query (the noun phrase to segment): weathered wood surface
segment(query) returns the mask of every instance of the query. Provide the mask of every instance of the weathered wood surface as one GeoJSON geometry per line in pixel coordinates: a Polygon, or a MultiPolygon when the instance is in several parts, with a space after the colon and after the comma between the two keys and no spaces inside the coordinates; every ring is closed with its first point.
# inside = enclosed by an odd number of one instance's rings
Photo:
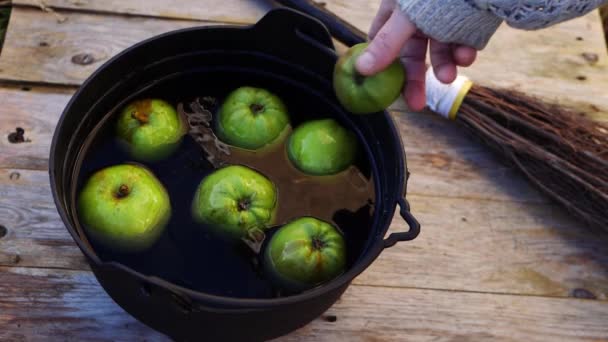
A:
{"type": "MultiPolygon", "coordinates": [[[[577,299],[561,299],[430,290],[375,287],[353,285],[328,312],[308,325],[276,341],[427,341],[431,340],[472,341],[599,341],[608,339],[608,326],[603,318],[608,317],[608,304],[601,302],[577,299]]],[[[155,332],[136,321],[111,300],[89,272],[24,268],[0,268],[3,277],[0,283],[0,341],[51,341],[58,340],[81,341],[169,341],[166,337],[155,332]]]]}
{"type": "MultiPolygon", "coordinates": [[[[171,0],[128,0],[124,1],[116,0],[97,1],[93,0],[45,0],[44,4],[57,10],[65,10],[89,12],[111,13],[179,19],[197,20],[249,24],[259,20],[273,5],[273,0],[181,0],[177,3],[171,0]]],[[[380,2],[375,0],[353,0],[351,1],[318,1],[318,3],[325,3],[326,8],[347,19],[360,29],[366,32],[373,14],[377,11],[380,2]]],[[[13,5],[39,7],[40,0],[14,0],[13,5]]]]}
{"type": "MultiPolygon", "coordinates": [[[[192,0],[182,0],[178,1],[170,0],[102,0],[45,0],[44,4],[54,9],[66,9],[76,11],[93,11],[99,13],[117,13],[122,14],[196,20],[212,21],[245,24],[254,22],[266,13],[272,6],[270,1],[258,0],[206,0],[202,1],[192,0]]],[[[26,6],[39,7],[40,0],[13,0],[13,4],[26,6]]]]}
{"type": "MultiPolygon", "coordinates": [[[[499,29],[486,49],[482,51],[476,63],[462,72],[478,83],[490,86],[515,88],[550,101],[580,109],[594,116],[604,116],[608,114],[608,94],[601,86],[608,83],[608,58],[605,52],[605,41],[598,12],[594,11],[586,16],[539,31],[525,31],[512,29],[504,25],[499,29]],[[597,55],[597,61],[583,56],[597,55]]],[[[190,21],[117,16],[104,16],[70,12],[61,14],[68,20],[59,24],[54,16],[36,9],[16,8],[13,12],[6,40],[5,50],[0,58],[0,78],[6,79],[69,84],[78,84],[103,62],[123,49],[141,40],[169,30],[204,24],[190,21]],[[96,61],[86,66],[73,64],[71,58],[78,53],[89,53],[96,61]]],[[[189,18],[204,19],[213,18],[213,12],[207,16],[204,12],[198,12],[201,7],[201,1],[191,0],[180,2],[180,8],[168,6],[165,1],[151,1],[149,5],[141,6],[140,1],[113,2],[117,12],[165,16],[161,9],[174,10],[189,18]]],[[[373,17],[379,1],[371,0],[327,1],[327,7],[366,32],[373,17]]],[[[266,1],[240,1],[237,18],[249,17],[246,21],[252,23],[263,16],[266,1]]],[[[63,8],[96,9],[106,6],[104,2],[87,1],[53,0],[46,3],[63,8]]],[[[403,104],[400,100],[394,107],[403,110],[403,104]]],[[[23,3],[38,0],[19,0],[23,3]]],[[[241,19],[229,20],[225,21],[241,22],[241,19]]],[[[167,15],[172,18],[182,15],[167,15]]]]}
{"type": "MultiPolygon", "coordinates": [[[[485,201],[470,199],[413,195],[408,197],[413,211],[424,227],[420,237],[412,242],[399,244],[384,251],[374,264],[354,281],[358,284],[365,285],[443,289],[463,291],[520,294],[565,297],[574,296],[577,289],[589,292],[600,300],[608,300],[608,251],[604,247],[608,242],[608,236],[594,236],[574,222],[557,207],[545,204],[518,203],[510,201],[485,201]]],[[[6,227],[8,233],[0,242],[0,266],[50,267],[85,270],[89,268],[62,224],[53,204],[47,171],[0,169],[0,224],[6,227]]],[[[396,216],[389,232],[408,230],[401,218],[396,216]]]]}
{"type": "Polygon", "coordinates": [[[83,256],[64,227],[55,207],[51,194],[48,176],[48,172],[27,170],[9,169],[0,169],[0,225],[4,227],[7,234],[0,239],[0,265],[7,266],[49,267],[57,268],[88,269],[83,256]]]}
{"type": "Polygon", "coordinates": [[[12,13],[5,44],[0,60],[0,78],[12,80],[69,84],[77,85],[110,58],[125,48],[141,40],[170,30],[192,26],[191,21],[161,20],[150,18],[127,18],[97,15],[65,14],[69,21],[59,23],[54,16],[39,10],[14,8],[12,13]],[[92,58],[85,63],[77,64],[72,61],[74,56],[85,54],[92,58]]]}
{"type": "MultiPolygon", "coordinates": [[[[497,162],[482,146],[477,146],[454,124],[428,114],[404,112],[403,102],[396,102],[393,114],[401,131],[412,176],[407,194],[414,213],[424,227],[419,239],[389,248],[356,280],[343,299],[326,313],[338,317],[334,323],[321,319],[281,340],[362,341],[411,340],[608,341],[608,264],[607,235],[593,235],[557,207],[549,203],[513,171],[497,162]],[[584,300],[571,297],[590,297],[598,300],[584,300]]],[[[54,16],[32,7],[38,0],[16,0],[4,52],[0,57],[0,81],[48,83],[48,87],[28,84],[28,91],[0,82],[0,226],[6,227],[6,235],[0,238],[0,341],[74,340],[151,341],[167,340],[125,314],[100,288],[58,216],[50,192],[48,173],[48,152],[55,124],[75,88],[51,86],[55,84],[78,85],[99,65],[124,48],[140,40],[164,31],[212,22],[253,23],[265,13],[266,2],[229,0],[201,11],[201,3],[216,5],[216,1],[181,0],[180,7],[170,7],[167,0],[139,1],[45,0],[50,5],[71,10],[59,13],[69,20],[59,24],[54,16]],[[97,60],[86,67],[72,63],[71,58],[78,53],[89,53],[97,60]],[[6,137],[18,127],[24,128],[27,143],[13,144],[6,137]],[[108,8],[119,13],[173,18],[169,19],[85,13],[91,10],[103,12],[108,8]],[[239,10],[225,14],[232,5],[239,10]]],[[[584,110],[596,119],[608,121],[607,60],[596,12],[585,17],[539,32],[524,32],[502,27],[475,66],[463,72],[482,84],[519,87],[523,91],[584,110]],[[585,52],[599,55],[597,62],[590,62],[581,55],[585,52]]],[[[327,7],[366,30],[378,4],[376,0],[327,1],[327,7]]],[[[407,229],[398,215],[391,226],[391,232],[407,229]]]]}
{"type": "Polygon", "coordinates": [[[10,268],[0,267],[2,278],[0,288],[0,340],[13,342],[20,341],[109,341],[169,341],[167,339],[137,321],[114,303],[97,282],[91,272],[15,267],[10,268]]]}

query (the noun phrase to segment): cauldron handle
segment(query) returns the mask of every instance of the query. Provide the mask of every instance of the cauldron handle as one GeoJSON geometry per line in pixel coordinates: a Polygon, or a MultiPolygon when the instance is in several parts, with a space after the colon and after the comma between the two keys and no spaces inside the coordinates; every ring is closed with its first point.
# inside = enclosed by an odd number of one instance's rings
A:
{"type": "Polygon", "coordinates": [[[308,15],[320,21],[330,32],[333,37],[347,46],[350,47],[356,44],[365,42],[367,39],[367,35],[356,27],[320,5],[316,4],[310,0],[272,0],[271,2],[276,4],[277,3],[287,8],[293,9],[308,15]]]}
{"type": "Polygon", "coordinates": [[[410,212],[410,206],[408,202],[405,198],[401,198],[397,201],[400,208],[400,214],[409,226],[409,230],[405,232],[392,233],[384,242],[384,247],[387,248],[391,247],[398,242],[405,241],[409,241],[415,239],[419,235],[420,231],[420,224],[410,212]]]}
{"type": "MultiPolygon", "coordinates": [[[[329,49],[334,51],[334,47],[331,34],[321,21],[314,17],[291,8],[285,7],[278,7],[271,10],[265,15],[254,25],[254,29],[264,37],[274,37],[273,40],[280,40],[284,42],[289,42],[294,35],[297,36],[302,33],[309,37],[325,49],[329,49]]],[[[295,48],[300,47],[297,44],[295,48]]]]}

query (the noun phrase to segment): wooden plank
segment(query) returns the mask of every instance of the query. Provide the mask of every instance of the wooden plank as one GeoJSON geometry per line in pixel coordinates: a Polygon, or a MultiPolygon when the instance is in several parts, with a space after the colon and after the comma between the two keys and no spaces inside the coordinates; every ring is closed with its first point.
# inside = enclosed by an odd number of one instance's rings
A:
{"type": "MultiPolygon", "coordinates": [[[[357,283],[389,286],[442,289],[519,294],[528,294],[563,297],[574,296],[578,293],[589,293],[602,300],[608,299],[608,270],[605,265],[608,261],[608,252],[604,247],[608,241],[608,234],[592,234],[578,223],[565,215],[562,209],[554,206],[490,201],[485,202],[462,199],[442,199],[414,196],[408,196],[413,212],[422,225],[422,231],[417,239],[383,251],[379,258],[358,278],[357,283]]],[[[388,233],[408,230],[402,219],[396,216],[388,233]]]]}
{"type": "MultiPolygon", "coordinates": [[[[394,113],[395,119],[400,129],[408,159],[408,166],[412,174],[409,193],[426,195],[541,202],[548,200],[527,184],[525,180],[511,170],[497,163],[483,146],[476,146],[460,129],[449,122],[431,115],[414,113],[408,114],[394,113]]],[[[26,87],[24,92],[21,87],[0,87],[0,103],[4,104],[0,112],[0,132],[4,136],[0,141],[0,147],[3,152],[0,156],[0,168],[47,170],[48,162],[50,145],[57,120],[74,91],[70,89],[37,87],[26,87]],[[12,143],[5,137],[15,132],[18,127],[25,130],[26,143],[12,143]]]]}
{"type": "Polygon", "coordinates": [[[0,223],[7,231],[5,236],[0,239],[0,265],[17,266],[34,266],[77,269],[88,269],[84,257],[65,228],[58,214],[52,198],[47,172],[9,169],[0,169],[0,223]]]}
{"type": "Polygon", "coordinates": [[[76,271],[68,271],[28,268],[0,268],[0,327],[0,340],[5,341],[127,341],[168,341],[163,336],[153,331],[129,315],[117,305],[111,299],[103,290],[90,272],[76,271]]]}
{"type": "Polygon", "coordinates": [[[511,341],[603,340],[607,338],[601,319],[597,322],[583,320],[579,320],[578,315],[586,317],[592,312],[599,317],[606,317],[605,307],[600,304],[593,308],[586,307],[593,302],[566,300],[550,300],[532,297],[487,295],[408,289],[372,288],[353,286],[345,293],[342,301],[333,307],[327,314],[336,316],[338,320],[333,325],[319,320],[282,339],[288,341],[296,341],[304,338],[316,341],[511,341]],[[564,311],[565,307],[571,303],[574,307],[564,311]],[[570,316],[574,321],[567,321],[570,316]]]}
{"type": "Polygon", "coordinates": [[[14,80],[78,85],[95,70],[110,58],[129,46],[149,37],[172,30],[199,25],[198,22],[173,20],[159,20],[151,18],[72,14],[63,13],[67,21],[59,23],[54,16],[39,10],[14,8],[12,13],[10,25],[7,31],[5,46],[0,61],[0,78],[14,80]],[[80,54],[87,54],[93,59],[92,63],[84,65],[74,63],[71,58],[80,54]]]}
{"type": "MultiPolygon", "coordinates": [[[[505,26],[500,28],[486,50],[481,53],[477,63],[462,72],[478,83],[498,87],[513,87],[553,102],[581,109],[597,117],[608,118],[608,94],[602,90],[608,82],[608,57],[605,51],[598,13],[594,12],[584,17],[566,22],[544,30],[532,32],[511,29],[505,26]],[[598,62],[590,62],[583,57],[583,53],[598,55],[598,62]],[[577,80],[578,76],[585,76],[585,80],[577,80]]],[[[69,20],[58,24],[54,16],[32,9],[16,8],[13,12],[7,38],[5,50],[0,58],[0,79],[69,84],[79,84],[107,59],[136,42],[162,32],[201,24],[187,21],[93,15],[76,13],[63,13],[69,20]],[[89,53],[96,61],[88,66],[75,65],[71,60],[73,56],[80,53],[89,53]]],[[[373,16],[376,1],[360,0],[364,2],[328,2],[328,7],[362,28],[366,27],[373,16]]],[[[391,107],[397,110],[407,110],[401,100],[391,107]]],[[[243,11],[247,12],[247,7],[243,5],[243,11]]]]}
{"type": "MultiPolygon", "coordinates": [[[[383,288],[352,285],[337,303],[323,315],[306,326],[275,341],[448,341],[481,340],[506,341],[596,341],[608,339],[608,326],[604,323],[608,313],[608,303],[589,300],[547,298],[409,289],[383,288]]],[[[0,327],[0,341],[38,340],[167,341],[167,338],[138,322],[112,301],[90,272],[0,267],[0,327]]]]}
{"type": "MultiPolygon", "coordinates": [[[[54,9],[66,9],[78,11],[91,11],[103,13],[112,13],[182,19],[212,21],[232,23],[251,23],[256,21],[271,8],[271,2],[263,0],[250,0],[246,1],[240,0],[182,0],[177,3],[171,0],[106,0],[102,1],[90,0],[44,0],[45,5],[54,9]]],[[[38,7],[41,0],[17,0],[12,3],[17,6],[29,6],[38,7]]]]}
{"type": "MultiPolygon", "coordinates": [[[[399,244],[385,251],[355,282],[362,285],[429,288],[468,291],[568,297],[584,291],[602,300],[608,299],[608,251],[604,248],[608,240],[608,235],[595,236],[565,215],[561,209],[550,205],[421,196],[409,195],[412,211],[422,224],[422,234],[415,241],[399,244]]],[[[50,191],[48,175],[44,171],[4,170],[0,175],[0,224],[7,228],[8,234],[0,240],[0,266],[52,267],[85,270],[89,269],[82,256],[65,229],[55,209],[50,191]],[[10,173],[19,172],[19,180],[10,180],[10,173]]],[[[389,232],[407,231],[402,219],[396,215],[389,232]]]]}

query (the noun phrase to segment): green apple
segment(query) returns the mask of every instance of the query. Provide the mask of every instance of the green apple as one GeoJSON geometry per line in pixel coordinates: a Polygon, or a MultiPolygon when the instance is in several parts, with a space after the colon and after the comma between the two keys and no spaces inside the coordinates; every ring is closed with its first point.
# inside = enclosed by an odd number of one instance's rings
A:
{"type": "Polygon", "coordinates": [[[286,130],[290,129],[290,121],[286,106],[278,96],[265,89],[245,86],[236,89],[229,94],[222,104],[217,115],[216,127],[218,138],[228,144],[241,148],[251,150],[257,150],[275,142],[282,134],[286,130]]]}
{"type": "Polygon", "coordinates": [[[264,250],[264,268],[271,279],[275,281],[279,286],[289,290],[300,291],[314,287],[334,278],[344,271],[346,262],[346,245],[342,234],[333,224],[311,217],[301,217],[290,222],[278,229],[268,242],[264,250]]]}
{"type": "Polygon", "coordinates": [[[356,137],[353,132],[340,125],[335,119],[319,119],[306,122],[297,127],[289,137],[287,144],[287,150],[289,158],[294,165],[301,171],[308,174],[317,175],[330,175],[338,173],[344,170],[353,163],[356,157],[358,146],[356,137]]]}
{"type": "Polygon", "coordinates": [[[230,165],[219,169],[204,177],[197,189],[192,204],[193,216],[196,222],[208,225],[222,236],[229,238],[238,238],[242,239],[266,230],[273,222],[276,213],[278,192],[274,184],[266,177],[260,173],[248,167],[240,165],[230,165]]]}
{"type": "Polygon", "coordinates": [[[163,185],[150,170],[142,166],[131,164],[119,164],[101,169],[88,178],[79,193],[78,202],[78,214],[85,229],[94,239],[108,248],[120,252],[139,252],[149,248],[155,243],[162,233],[171,215],[171,207],[169,195],[163,185]]]}
{"type": "Polygon", "coordinates": [[[345,109],[355,114],[367,114],[374,113],[385,110],[388,107],[400,96],[405,80],[405,69],[398,59],[396,60],[386,68],[378,73],[370,76],[361,75],[355,68],[355,63],[357,59],[369,43],[365,42],[354,45],[343,55],[339,58],[334,68],[333,83],[335,93],[339,101],[345,109]]]}
{"type": "Polygon", "coordinates": [[[152,162],[158,161],[167,157],[175,151],[181,142],[188,129],[188,124],[186,120],[178,114],[174,107],[164,100],[158,99],[140,99],[130,103],[123,109],[118,118],[116,129],[117,135],[132,157],[139,161],[152,162]]]}

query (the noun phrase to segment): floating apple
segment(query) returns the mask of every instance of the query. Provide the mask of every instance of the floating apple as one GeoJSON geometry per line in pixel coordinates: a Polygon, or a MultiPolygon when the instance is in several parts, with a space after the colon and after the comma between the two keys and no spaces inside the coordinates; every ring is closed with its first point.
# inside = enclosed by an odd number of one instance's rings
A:
{"type": "Polygon", "coordinates": [[[101,169],[93,174],[85,183],[79,194],[78,203],[78,213],[86,231],[97,241],[110,249],[120,252],[139,252],[149,248],[155,243],[162,233],[171,215],[171,206],[169,196],[163,185],[152,172],[142,166],[131,164],[120,164],[101,169]]]}
{"type": "Polygon", "coordinates": [[[243,149],[256,150],[273,143],[282,136],[282,133],[290,128],[290,121],[286,106],[278,96],[265,89],[252,87],[240,87],[231,92],[221,105],[217,118],[217,136],[226,143],[243,149]]]}
{"type": "Polygon", "coordinates": [[[181,142],[188,129],[188,124],[167,101],[157,99],[140,99],[130,103],[124,108],[120,114],[117,122],[116,131],[120,140],[134,159],[141,161],[152,162],[161,160],[167,157],[175,151],[181,142]]]}
{"type": "Polygon", "coordinates": [[[362,75],[356,70],[355,65],[356,60],[368,45],[369,43],[365,42],[354,45],[343,55],[339,58],[334,68],[333,81],[334,90],[339,101],[345,109],[355,114],[369,114],[385,110],[388,107],[398,98],[403,88],[405,77],[405,69],[398,59],[386,68],[378,73],[370,76],[366,76],[362,75]]]}
{"type": "Polygon", "coordinates": [[[264,250],[264,268],[271,279],[275,280],[280,287],[290,291],[300,291],[312,288],[336,277],[344,271],[346,262],[346,247],[344,239],[340,231],[333,224],[311,217],[301,217],[290,222],[282,227],[272,236],[264,250]]]}
{"type": "Polygon", "coordinates": [[[328,175],[335,174],[344,170],[355,161],[357,150],[357,141],[354,133],[342,126],[333,119],[319,119],[309,121],[302,124],[295,129],[288,139],[287,148],[289,158],[294,165],[300,170],[305,173],[315,175],[328,175]]]}
{"type": "Polygon", "coordinates": [[[218,169],[204,178],[197,189],[193,201],[192,210],[195,221],[208,225],[225,237],[232,238],[247,238],[251,233],[263,232],[272,224],[277,206],[277,191],[274,184],[266,177],[253,169],[239,165],[232,165],[218,169]]]}

